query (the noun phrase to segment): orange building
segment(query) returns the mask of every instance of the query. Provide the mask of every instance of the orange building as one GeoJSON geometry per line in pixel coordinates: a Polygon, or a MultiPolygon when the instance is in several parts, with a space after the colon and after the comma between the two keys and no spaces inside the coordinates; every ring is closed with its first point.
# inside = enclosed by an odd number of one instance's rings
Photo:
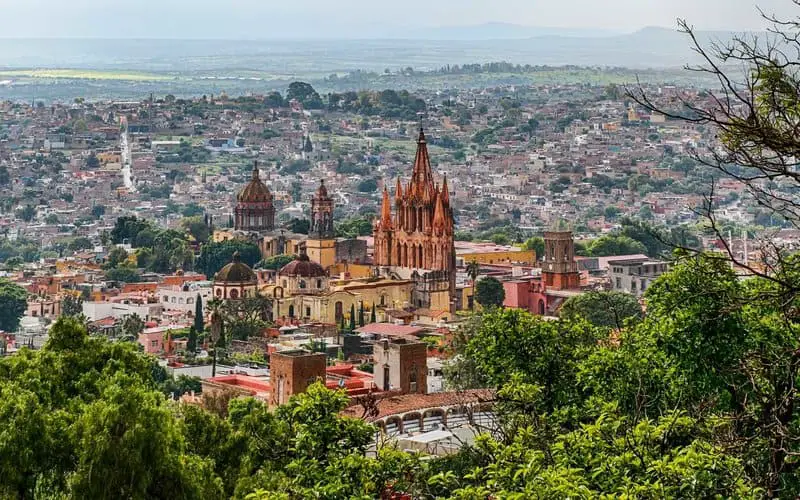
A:
{"type": "Polygon", "coordinates": [[[454,231],[454,223],[446,177],[440,186],[434,183],[425,135],[421,128],[417,143],[418,147],[411,179],[404,190],[398,178],[395,194],[395,214],[393,219],[388,189],[384,188],[381,215],[374,228],[375,264],[381,266],[421,269],[432,271],[451,271],[455,270],[454,231]]]}

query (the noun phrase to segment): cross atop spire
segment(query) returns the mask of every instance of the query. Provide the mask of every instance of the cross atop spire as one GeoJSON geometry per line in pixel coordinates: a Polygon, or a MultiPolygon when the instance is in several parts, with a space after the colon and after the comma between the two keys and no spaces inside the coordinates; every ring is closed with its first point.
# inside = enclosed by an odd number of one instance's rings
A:
{"type": "Polygon", "coordinates": [[[421,194],[425,192],[427,185],[433,185],[433,177],[424,129],[420,126],[420,133],[417,142],[417,149],[411,182],[417,193],[421,194]]]}

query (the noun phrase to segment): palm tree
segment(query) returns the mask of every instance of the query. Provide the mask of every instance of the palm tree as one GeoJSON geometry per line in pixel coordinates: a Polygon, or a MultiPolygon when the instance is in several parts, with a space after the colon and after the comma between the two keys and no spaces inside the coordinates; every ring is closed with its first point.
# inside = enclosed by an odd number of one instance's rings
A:
{"type": "Polygon", "coordinates": [[[474,310],[475,302],[475,290],[477,278],[480,273],[480,265],[477,260],[472,260],[467,264],[466,269],[467,274],[472,281],[472,295],[473,299],[471,308],[474,310]]]}

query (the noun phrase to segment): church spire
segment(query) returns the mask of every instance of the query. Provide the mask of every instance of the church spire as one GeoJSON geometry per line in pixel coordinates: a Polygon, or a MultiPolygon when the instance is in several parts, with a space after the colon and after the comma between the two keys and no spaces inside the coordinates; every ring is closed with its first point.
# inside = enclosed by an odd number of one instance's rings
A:
{"type": "Polygon", "coordinates": [[[255,160],[254,163],[252,174],[252,179],[255,180],[259,180],[259,175],[258,160],[255,160]]]}
{"type": "Polygon", "coordinates": [[[441,195],[436,197],[436,201],[432,224],[435,231],[440,234],[444,231],[446,224],[445,214],[445,210],[443,204],[442,197],[441,195]]]}
{"type": "Polygon", "coordinates": [[[403,195],[402,192],[402,185],[399,177],[398,176],[396,184],[395,197],[395,201],[397,204],[401,203],[403,195]]]}
{"type": "Polygon", "coordinates": [[[442,199],[443,204],[447,206],[449,206],[450,201],[449,194],[449,190],[447,180],[447,175],[445,174],[443,178],[443,182],[440,195],[442,199]]]}
{"type": "Polygon", "coordinates": [[[424,129],[421,126],[417,144],[417,149],[412,177],[412,183],[414,184],[418,194],[422,194],[427,184],[433,185],[433,177],[424,129]]]}
{"type": "Polygon", "coordinates": [[[392,223],[391,218],[391,208],[389,194],[388,190],[385,185],[384,187],[382,204],[381,213],[381,218],[380,223],[382,228],[386,229],[391,227],[392,223]]]}

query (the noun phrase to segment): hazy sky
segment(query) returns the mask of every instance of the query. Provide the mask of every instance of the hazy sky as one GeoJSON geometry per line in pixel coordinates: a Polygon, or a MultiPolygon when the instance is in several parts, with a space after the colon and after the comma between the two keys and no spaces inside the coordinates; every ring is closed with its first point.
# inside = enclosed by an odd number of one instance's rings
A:
{"type": "MultiPolygon", "coordinates": [[[[74,37],[220,38],[357,37],[397,36],[405,31],[434,26],[470,25],[491,22],[503,22],[548,27],[599,28],[620,31],[633,31],[644,26],[674,27],[676,17],[686,18],[699,29],[758,29],[762,27],[754,0],[399,0],[123,0],[0,0],[0,37],[74,37]]],[[[790,0],[761,0],[756,3],[767,11],[794,17],[800,13],[790,0]]]]}

